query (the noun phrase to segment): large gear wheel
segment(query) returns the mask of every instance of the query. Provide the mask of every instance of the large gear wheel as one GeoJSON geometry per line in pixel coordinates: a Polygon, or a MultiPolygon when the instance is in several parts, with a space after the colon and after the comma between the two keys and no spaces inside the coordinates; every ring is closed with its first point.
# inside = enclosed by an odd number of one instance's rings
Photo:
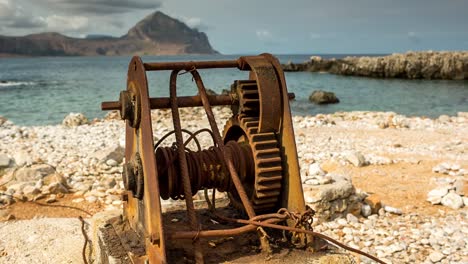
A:
{"type": "MultiPolygon", "coordinates": [[[[225,144],[232,140],[242,143],[247,143],[251,147],[255,169],[253,175],[247,175],[241,179],[244,187],[253,207],[256,212],[262,212],[275,210],[278,205],[281,192],[282,180],[282,165],[281,154],[275,133],[257,133],[259,121],[257,117],[249,117],[243,114],[239,114],[227,121],[224,131],[224,138],[225,144]]],[[[229,195],[234,206],[240,209],[244,209],[242,203],[234,187],[229,195]]]]}

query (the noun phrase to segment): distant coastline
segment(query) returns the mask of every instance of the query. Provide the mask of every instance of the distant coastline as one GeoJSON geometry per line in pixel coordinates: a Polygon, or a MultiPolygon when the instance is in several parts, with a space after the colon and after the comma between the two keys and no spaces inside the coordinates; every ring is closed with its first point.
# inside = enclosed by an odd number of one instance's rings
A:
{"type": "Polygon", "coordinates": [[[143,19],[128,31],[128,33],[120,37],[112,37],[101,35],[91,35],[86,38],[76,38],[70,37],[54,32],[49,32],[17,37],[17,36],[0,36],[0,57],[22,57],[65,56],[108,56],[131,55],[168,55],[191,54],[217,54],[217,51],[212,48],[206,34],[195,29],[190,28],[185,24],[176,19],[168,16],[161,12],[157,11],[143,19]]]}
{"type": "Polygon", "coordinates": [[[339,75],[360,76],[379,78],[427,79],[466,80],[468,80],[468,51],[446,51],[442,52],[426,51],[421,52],[409,52],[401,54],[395,54],[384,56],[349,56],[342,58],[324,58],[320,56],[312,56],[309,61],[302,63],[291,63],[283,64],[284,71],[293,71],[326,72],[339,75]]]}

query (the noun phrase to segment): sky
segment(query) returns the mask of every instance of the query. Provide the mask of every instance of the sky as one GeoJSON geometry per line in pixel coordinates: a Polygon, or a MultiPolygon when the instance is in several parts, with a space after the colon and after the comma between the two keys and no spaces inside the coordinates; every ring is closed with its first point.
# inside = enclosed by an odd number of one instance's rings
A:
{"type": "Polygon", "coordinates": [[[291,0],[287,1],[273,0],[74,0],[0,0],[0,35],[22,35],[43,32],[56,32],[75,37],[83,37],[89,34],[119,36],[123,35],[135,24],[146,16],[158,10],[184,22],[189,26],[205,32],[214,48],[224,54],[241,54],[267,52],[278,54],[341,54],[358,53],[362,54],[404,52],[410,50],[468,50],[468,0],[291,0]]]}

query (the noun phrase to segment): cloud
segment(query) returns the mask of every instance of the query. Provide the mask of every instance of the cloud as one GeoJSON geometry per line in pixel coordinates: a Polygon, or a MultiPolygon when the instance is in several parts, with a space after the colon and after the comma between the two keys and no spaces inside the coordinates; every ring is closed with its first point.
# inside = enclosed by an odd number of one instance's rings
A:
{"type": "Polygon", "coordinates": [[[189,27],[193,29],[197,29],[201,31],[205,31],[209,29],[212,29],[213,27],[212,25],[208,25],[204,23],[200,17],[189,17],[170,12],[165,13],[169,16],[181,21],[182,22],[184,23],[189,27]]]}
{"type": "Polygon", "coordinates": [[[46,24],[42,17],[34,17],[28,12],[23,9],[21,5],[17,5],[11,0],[0,0],[0,28],[12,28],[16,29],[27,28],[40,28],[45,26],[46,24]]]}
{"type": "Polygon", "coordinates": [[[82,32],[86,31],[89,27],[89,20],[87,17],[79,16],[69,16],[51,15],[45,19],[47,26],[47,31],[60,32],[66,32],[75,33],[82,32]]]}
{"type": "Polygon", "coordinates": [[[272,35],[268,30],[260,29],[262,30],[257,30],[256,33],[257,38],[262,41],[268,41],[272,39],[272,35]]]}
{"type": "Polygon", "coordinates": [[[14,9],[15,9],[12,2],[11,4],[8,0],[0,0],[0,20],[4,20],[10,18],[14,13],[14,9]]]}
{"type": "Polygon", "coordinates": [[[130,12],[135,10],[154,9],[158,8],[162,5],[159,1],[155,0],[79,0],[81,1],[73,0],[37,0],[37,2],[41,2],[46,5],[48,8],[74,14],[114,14],[125,13],[130,12]]]}
{"type": "Polygon", "coordinates": [[[17,16],[13,21],[9,22],[6,26],[10,28],[42,28],[46,26],[47,24],[44,18],[42,17],[21,16],[17,16]]]}
{"type": "Polygon", "coordinates": [[[407,33],[407,36],[410,41],[417,44],[418,43],[422,42],[421,41],[420,35],[418,33],[411,31],[407,33]]]}

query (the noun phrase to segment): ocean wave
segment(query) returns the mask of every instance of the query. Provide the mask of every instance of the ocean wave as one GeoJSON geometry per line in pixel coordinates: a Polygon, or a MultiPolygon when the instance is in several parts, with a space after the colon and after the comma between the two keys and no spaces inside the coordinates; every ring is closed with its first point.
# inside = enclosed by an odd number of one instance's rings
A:
{"type": "Polygon", "coordinates": [[[1,81],[0,79],[0,87],[6,87],[17,86],[21,86],[32,85],[36,83],[34,82],[17,81],[1,81]]]}

